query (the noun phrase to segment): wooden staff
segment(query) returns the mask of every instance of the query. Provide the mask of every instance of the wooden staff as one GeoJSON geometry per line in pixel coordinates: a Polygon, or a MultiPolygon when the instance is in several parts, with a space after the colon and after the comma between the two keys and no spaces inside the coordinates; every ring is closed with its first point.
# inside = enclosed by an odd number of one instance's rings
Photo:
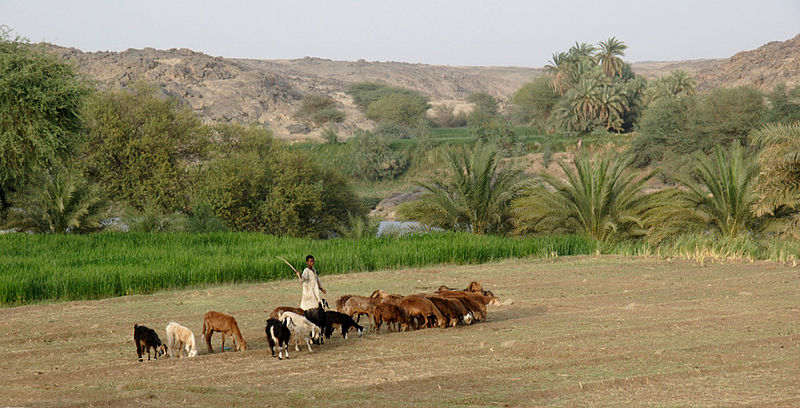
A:
{"type": "Polygon", "coordinates": [[[280,259],[286,263],[295,273],[299,278],[300,276],[300,274],[294,266],[289,262],[285,259],[279,256],[275,256],[279,259],[280,259]]]}

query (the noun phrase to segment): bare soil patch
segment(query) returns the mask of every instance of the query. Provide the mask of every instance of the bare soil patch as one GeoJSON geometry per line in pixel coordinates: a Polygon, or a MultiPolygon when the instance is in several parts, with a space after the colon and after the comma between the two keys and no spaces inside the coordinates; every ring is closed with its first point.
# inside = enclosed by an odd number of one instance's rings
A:
{"type": "Polygon", "coordinates": [[[554,260],[518,260],[471,266],[445,266],[322,277],[330,301],[345,293],[366,294],[377,288],[402,293],[430,291],[441,285],[462,286],[476,279],[509,305],[490,306],[488,321],[470,326],[343,338],[338,335],[312,353],[291,351],[291,360],[281,361],[270,357],[264,334],[265,313],[278,305],[298,305],[301,285],[294,281],[216,287],[101,300],[27,306],[0,310],[4,347],[0,353],[0,406],[354,406],[660,406],[800,406],[799,270],[771,263],[699,265],[688,261],[603,256],[562,258],[554,260]],[[148,325],[164,337],[164,327],[173,320],[191,328],[198,337],[199,355],[193,358],[137,362],[133,337],[133,323],[148,325]],[[248,351],[209,354],[199,338],[203,314],[212,309],[235,315],[248,343],[248,351]]]}

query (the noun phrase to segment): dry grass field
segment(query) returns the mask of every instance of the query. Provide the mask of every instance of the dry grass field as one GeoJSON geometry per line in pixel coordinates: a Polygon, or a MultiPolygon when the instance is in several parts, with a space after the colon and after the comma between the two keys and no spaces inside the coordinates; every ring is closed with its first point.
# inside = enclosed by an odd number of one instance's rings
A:
{"type": "Polygon", "coordinates": [[[322,277],[330,301],[344,293],[367,294],[377,287],[399,293],[429,292],[442,284],[461,287],[476,279],[508,304],[490,307],[486,322],[464,327],[342,338],[338,335],[312,353],[291,351],[290,361],[270,358],[264,332],[265,311],[277,306],[299,304],[300,284],[294,281],[216,287],[92,301],[46,304],[0,309],[2,341],[0,380],[0,406],[365,406],[733,406],[800,407],[800,270],[771,263],[699,265],[693,262],[650,258],[594,257],[585,256],[543,260],[517,260],[473,266],[445,266],[322,277]],[[134,323],[148,325],[164,337],[164,326],[173,320],[190,327],[198,337],[199,355],[195,358],[137,362],[132,336],[134,323]],[[248,351],[209,354],[199,340],[204,312],[214,309],[236,316],[249,347],[248,351]]]}

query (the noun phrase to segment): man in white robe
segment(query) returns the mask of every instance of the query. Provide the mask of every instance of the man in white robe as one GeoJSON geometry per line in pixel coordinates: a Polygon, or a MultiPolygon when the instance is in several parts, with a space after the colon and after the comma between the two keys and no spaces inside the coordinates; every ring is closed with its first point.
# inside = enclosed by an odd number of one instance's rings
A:
{"type": "Polygon", "coordinates": [[[314,257],[309,254],[306,258],[307,267],[303,271],[301,275],[295,271],[303,286],[301,304],[301,309],[306,310],[316,308],[322,301],[320,293],[324,294],[328,293],[322,286],[316,271],[314,268],[314,257]]]}

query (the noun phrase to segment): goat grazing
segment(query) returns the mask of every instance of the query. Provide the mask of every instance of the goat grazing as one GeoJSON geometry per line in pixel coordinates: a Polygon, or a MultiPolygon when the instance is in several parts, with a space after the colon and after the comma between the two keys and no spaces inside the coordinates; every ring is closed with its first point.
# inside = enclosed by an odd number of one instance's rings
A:
{"type": "Polygon", "coordinates": [[[401,308],[396,305],[387,303],[382,303],[375,306],[372,317],[373,326],[376,333],[380,333],[380,327],[384,321],[387,325],[387,331],[392,332],[392,325],[395,325],[398,332],[400,331],[401,325],[407,325],[408,323],[407,315],[404,309],[401,308]]]}
{"type": "Polygon", "coordinates": [[[281,321],[275,318],[269,318],[266,323],[265,331],[269,346],[271,351],[272,357],[275,357],[274,346],[277,345],[279,350],[278,359],[283,360],[283,353],[285,352],[287,360],[289,358],[288,351],[288,347],[291,337],[291,331],[288,327],[288,322],[292,319],[288,316],[285,320],[281,321]]]}
{"type": "Polygon", "coordinates": [[[195,337],[191,330],[175,322],[171,322],[166,327],[167,346],[171,358],[174,358],[175,350],[178,350],[178,357],[182,357],[184,349],[189,357],[194,357],[197,353],[195,337]]]}
{"type": "Polygon", "coordinates": [[[145,350],[148,355],[148,362],[151,356],[150,349],[152,348],[154,353],[154,357],[157,361],[159,355],[164,355],[167,351],[167,347],[161,341],[155,331],[145,326],[134,325],[134,340],[136,345],[137,353],[139,361],[143,361],[142,356],[145,350]]]}
{"type": "Polygon", "coordinates": [[[225,335],[228,334],[233,340],[236,351],[242,351],[246,350],[246,343],[242,336],[236,321],[232,316],[222,313],[214,311],[209,311],[204,315],[203,329],[202,333],[206,341],[209,353],[213,353],[211,342],[212,337],[214,332],[220,332],[222,336],[221,352],[224,352],[225,335]]]}
{"type": "Polygon", "coordinates": [[[300,338],[304,340],[308,346],[309,352],[314,352],[311,348],[311,341],[318,339],[321,335],[321,329],[310,321],[305,317],[293,312],[283,312],[280,317],[280,321],[286,321],[287,327],[293,332],[295,339],[295,350],[299,352],[299,346],[298,346],[300,338]]]}
{"type": "Polygon", "coordinates": [[[342,312],[356,318],[356,322],[360,322],[361,315],[366,315],[370,317],[372,309],[375,305],[377,301],[370,297],[356,296],[350,296],[345,303],[342,312]]]}
{"type": "Polygon", "coordinates": [[[360,338],[363,334],[363,328],[347,314],[334,311],[326,311],[326,325],[323,329],[326,338],[329,339],[334,330],[334,325],[339,325],[341,328],[343,338],[347,340],[347,334],[351,328],[355,327],[360,338]]]}
{"type": "MultiPolygon", "coordinates": [[[[446,326],[447,322],[435,305],[431,301],[420,295],[411,295],[406,297],[400,302],[399,307],[403,308],[407,314],[408,323],[414,323],[414,319],[418,318],[422,320],[422,324],[414,324],[414,328],[427,327],[429,320],[429,315],[436,319],[440,328],[444,328],[446,326]]],[[[403,325],[403,331],[407,330],[408,324],[403,325]]]]}

